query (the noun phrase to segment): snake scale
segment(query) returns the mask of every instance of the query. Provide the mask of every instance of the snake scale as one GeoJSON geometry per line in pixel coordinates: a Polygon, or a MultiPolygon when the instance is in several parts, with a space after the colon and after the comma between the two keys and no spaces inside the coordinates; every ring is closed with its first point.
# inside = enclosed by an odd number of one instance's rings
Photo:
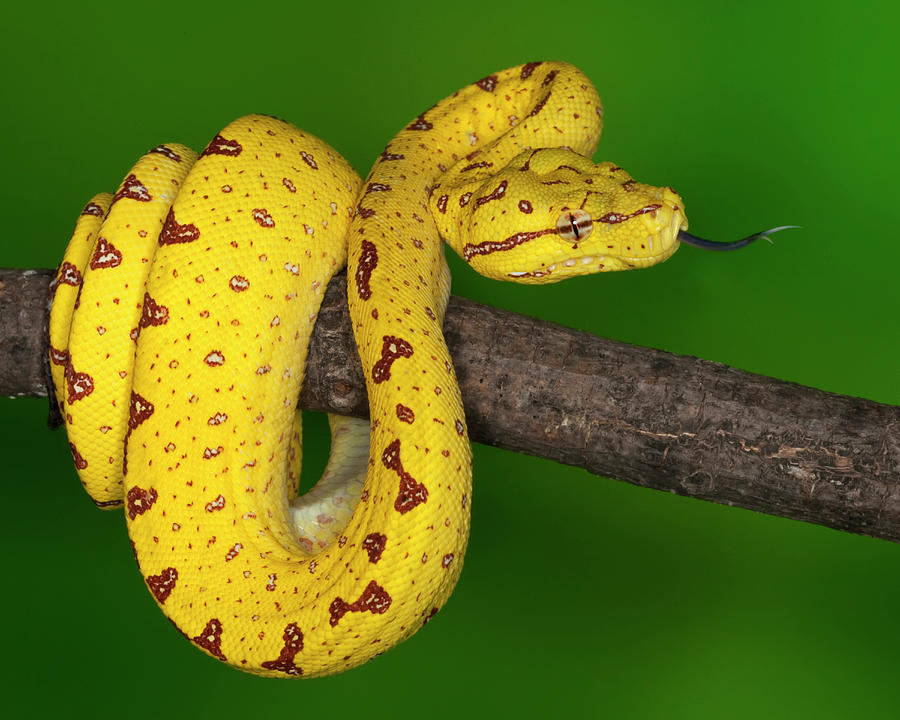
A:
{"type": "Polygon", "coordinates": [[[567,63],[533,62],[487,76],[417,116],[390,141],[364,182],[329,145],[281,120],[260,114],[240,118],[219,132],[199,155],[183,145],[164,143],[140,158],[114,194],[98,194],[84,207],[56,277],[50,322],[51,370],[76,467],[87,491],[99,507],[124,507],[135,558],[152,596],[183,636],[210,655],[247,672],[278,677],[328,675],[359,665],[415,633],[444,605],[461,572],[470,523],[471,456],[459,391],[441,329],[451,284],[441,237],[477,272],[500,279],[539,284],[590,273],[650,266],[672,256],[687,225],[681,199],[673,190],[638,183],[618,166],[589,160],[599,139],[603,111],[595,88],[581,72],[567,63]],[[322,479],[312,491],[297,498],[301,443],[297,403],[310,335],[327,282],[346,265],[352,324],[367,382],[371,422],[331,416],[332,452],[322,479]]]}

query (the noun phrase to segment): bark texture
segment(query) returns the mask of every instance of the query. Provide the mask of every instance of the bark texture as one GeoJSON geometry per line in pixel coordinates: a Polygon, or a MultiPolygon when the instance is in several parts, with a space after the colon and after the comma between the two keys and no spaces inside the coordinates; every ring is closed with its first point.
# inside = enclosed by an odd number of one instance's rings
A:
{"type": "MultiPolygon", "coordinates": [[[[471,438],[476,441],[543,457],[635,484],[900,542],[900,407],[834,394],[733,369],[724,365],[620,343],[455,297],[450,302],[444,330],[460,382],[471,438]]],[[[330,283],[313,335],[301,407],[363,417],[367,414],[365,387],[346,308],[345,275],[330,283]]],[[[43,377],[45,299],[52,271],[0,271],[0,394],[46,395],[43,377]]]]}
{"type": "Polygon", "coordinates": [[[47,346],[46,326],[49,283],[56,273],[51,270],[11,270],[0,268],[0,394],[10,396],[38,396],[47,394],[47,387],[44,376],[45,350],[47,346]]]}

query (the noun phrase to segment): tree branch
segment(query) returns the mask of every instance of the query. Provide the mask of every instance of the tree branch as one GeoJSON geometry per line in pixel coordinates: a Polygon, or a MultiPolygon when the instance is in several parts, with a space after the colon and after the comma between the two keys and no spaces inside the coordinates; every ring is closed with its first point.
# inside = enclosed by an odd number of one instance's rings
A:
{"type": "MultiPolygon", "coordinates": [[[[460,383],[472,440],[547,458],[643,486],[896,541],[900,540],[900,407],[833,394],[737,370],[717,363],[619,343],[455,297],[450,302],[444,329],[460,383]]],[[[300,407],[363,417],[367,414],[365,387],[346,307],[345,275],[331,281],[315,327],[300,407]]],[[[48,284],[54,272],[0,270],[0,394],[45,396],[42,360],[46,355],[45,310],[48,284]]]]}

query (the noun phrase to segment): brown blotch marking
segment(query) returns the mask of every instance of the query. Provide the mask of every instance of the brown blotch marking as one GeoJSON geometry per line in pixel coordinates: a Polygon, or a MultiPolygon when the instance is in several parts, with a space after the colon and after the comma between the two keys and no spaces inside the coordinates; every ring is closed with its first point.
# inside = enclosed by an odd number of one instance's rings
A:
{"type": "Polygon", "coordinates": [[[455,422],[455,428],[458,434],[458,435],[463,436],[465,431],[465,429],[463,424],[458,418],[455,422]]]}
{"type": "Polygon", "coordinates": [[[80,214],[83,215],[101,216],[104,214],[102,208],[94,202],[89,202],[84,208],[80,214]]]}
{"type": "Polygon", "coordinates": [[[207,623],[200,635],[191,638],[191,641],[217,658],[223,661],[227,660],[221,649],[221,638],[223,630],[222,624],[218,618],[212,618],[207,623]]]}
{"type": "Polygon", "coordinates": [[[60,350],[50,346],[49,354],[51,362],[55,365],[62,366],[68,361],[69,355],[67,350],[60,350]]]}
{"type": "Polygon", "coordinates": [[[274,220],[267,210],[264,208],[254,208],[251,214],[256,223],[262,227],[267,228],[271,228],[275,226],[274,220]]]}
{"type": "Polygon", "coordinates": [[[490,75],[474,83],[484,91],[493,92],[496,88],[498,83],[498,79],[497,75],[490,75]]]}
{"type": "Polygon", "coordinates": [[[330,616],[330,624],[333,628],[347,612],[369,612],[373,614],[383,614],[389,609],[392,599],[388,592],[373,580],[369,582],[357,601],[353,603],[348,603],[338,596],[333,600],[329,608],[330,616]]]}
{"type": "Polygon", "coordinates": [[[522,213],[529,214],[533,212],[533,207],[529,200],[520,200],[518,204],[518,208],[522,213]]]}
{"type": "Polygon", "coordinates": [[[88,467],[88,463],[86,459],[80,454],[76,447],[74,443],[69,442],[70,451],[71,451],[75,465],[77,470],[82,470],[88,467]]]}
{"type": "Polygon", "coordinates": [[[296,193],[296,188],[292,181],[288,177],[283,177],[282,182],[283,186],[287,188],[291,193],[296,193]]]}
{"type": "Polygon", "coordinates": [[[226,503],[224,496],[220,494],[213,500],[207,503],[205,507],[206,512],[210,513],[215,512],[221,510],[225,507],[226,503]]]}
{"type": "Polygon", "coordinates": [[[178,576],[178,572],[176,568],[172,567],[167,567],[158,575],[148,575],[145,579],[149,588],[159,604],[164,604],[173,589],[175,588],[178,576]]]}
{"type": "Polygon", "coordinates": [[[70,357],[66,366],[64,375],[68,389],[67,402],[70,404],[86,397],[92,393],[94,389],[94,382],[92,377],[88,374],[75,371],[70,357]]]}
{"type": "Polygon", "coordinates": [[[375,211],[371,209],[362,207],[361,205],[357,205],[355,212],[360,218],[366,219],[375,215],[375,211]]]}
{"type": "Polygon", "coordinates": [[[296,623],[291,623],[286,626],[283,635],[284,645],[277,659],[260,663],[262,668],[282,672],[290,676],[299,676],[303,673],[302,668],[295,665],[295,657],[303,648],[304,636],[296,623]]]}
{"type": "Polygon", "coordinates": [[[441,564],[443,569],[448,569],[452,562],[454,558],[454,553],[448,553],[443,556],[441,564]]]}
{"type": "Polygon", "coordinates": [[[361,244],[361,253],[358,266],[356,270],[355,275],[358,296],[363,300],[368,300],[371,296],[371,292],[370,283],[371,275],[378,263],[378,255],[376,246],[371,242],[367,240],[363,240],[361,244]]]}
{"type": "Polygon", "coordinates": [[[496,252],[509,250],[533,239],[548,234],[558,234],[556,227],[542,230],[517,233],[500,241],[487,241],[474,245],[470,244],[466,244],[463,249],[463,256],[466,261],[470,261],[473,256],[480,255],[484,255],[496,252]]]}
{"type": "Polygon", "coordinates": [[[150,509],[157,499],[157,491],[152,486],[149,490],[145,490],[137,486],[133,486],[128,491],[126,496],[127,508],[126,508],[129,519],[134,520],[138,515],[142,515],[150,509]]]}
{"type": "Polygon", "coordinates": [[[531,76],[535,69],[543,63],[541,62],[530,62],[523,65],[521,71],[520,76],[522,80],[526,79],[531,76]]]}
{"type": "Polygon", "coordinates": [[[82,276],[78,268],[67,260],[60,265],[57,277],[57,284],[64,284],[72,286],[79,286],[82,281],[82,276]]]}
{"type": "Polygon", "coordinates": [[[448,195],[444,194],[439,197],[439,198],[436,204],[437,208],[442,214],[447,212],[446,211],[448,199],[448,195]]]}
{"type": "Polygon", "coordinates": [[[527,117],[534,117],[542,110],[550,96],[549,92],[545,97],[540,100],[529,113],[527,117]]]}
{"type": "Polygon", "coordinates": [[[502,199],[505,195],[508,184],[508,180],[503,180],[490,194],[476,198],[476,206],[481,206],[490,201],[502,199]]]}
{"type": "Polygon", "coordinates": [[[366,194],[373,192],[387,192],[393,189],[389,185],[382,183],[370,183],[366,190],[366,194]]]}
{"type": "Polygon", "coordinates": [[[530,170],[530,161],[539,150],[533,150],[522,167],[518,171],[525,172],[530,170]]]}
{"type": "Polygon", "coordinates": [[[116,202],[124,198],[142,202],[148,202],[153,199],[147,188],[134,174],[130,174],[123,182],[122,186],[115,195],[113,202],[116,202]]]}
{"type": "Polygon", "coordinates": [[[216,426],[223,423],[227,420],[227,414],[222,412],[217,412],[207,420],[207,424],[211,426],[216,426]]]}
{"type": "Polygon", "coordinates": [[[382,462],[385,467],[397,473],[400,479],[398,494],[394,504],[394,509],[402,515],[420,505],[428,501],[428,491],[424,484],[417,482],[403,467],[400,458],[400,439],[395,439],[384,451],[382,455],[382,462]]]}
{"type": "Polygon", "coordinates": [[[314,170],[318,170],[318,166],[314,158],[311,154],[301,150],[301,157],[306,164],[314,170]]]}
{"type": "Polygon", "coordinates": [[[128,426],[123,443],[123,475],[127,475],[128,470],[127,461],[127,447],[130,436],[134,429],[135,429],[152,415],[154,411],[154,405],[141,396],[133,391],[131,393],[128,426]]]}
{"type": "Polygon", "coordinates": [[[472,163],[464,167],[460,172],[465,172],[476,169],[481,168],[492,167],[494,163],[487,161],[481,161],[472,163]]]}
{"type": "Polygon", "coordinates": [[[233,560],[239,553],[242,548],[242,543],[235,543],[228,551],[226,554],[225,559],[226,562],[233,560]]]}
{"type": "Polygon", "coordinates": [[[396,408],[396,416],[403,422],[410,424],[414,423],[415,417],[414,411],[411,408],[400,403],[397,403],[396,408]]]}
{"type": "Polygon", "coordinates": [[[547,74],[542,82],[541,87],[543,88],[550,84],[556,76],[558,71],[552,70],[547,74]]]}
{"type": "Polygon", "coordinates": [[[130,430],[136,429],[142,423],[148,419],[154,413],[154,405],[137,393],[133,391],[131,393],[128,426],[130,430]]]}
{"type": "Polygon", "coordinates": [[[406,157],[402,154],[392,153],[387,148],[380,154],[380,159],[383,161],[394,161],[403,159],[406,157]]]}
{"type": "Polygon", "coordinates": [[[363,549],[368,553],[370,563],[375,564],[379,561],[385,548],[387,537],[381,533],[373,532],[366,536],[362,544],[363,549]]]}
{"type": "Polygon", "coordinates": [[[469,202],[473,193],[469,191],[460,196],[459,203],[459,207],[465,207],[469,202]]]}
{"type": "Polygon", "coordinates": [[[381,358],[373,365],[372,372],[372,378],[375,383],[380,383],[386,381],[391,377],[390,372],[392,364],[398,359],[402,357],[407,358],[411,357],[413,353],[413,346],[405,340],[396,336],[384,335],[381,353],[381,358]]]}
{"type": "Polygon", "coordinates": [[[627,214],[612,212],[607,213],[599,218],[598,221],[607,224],[617,224],[644,214],[650,213],[662,207],[660,204],[650,204],[639,209],[631,213],[627,214]]]}
{"type": "Polygon", "coordinates": [[[201,154],[201,157],[216,154],[230,156],[236,156],[240,154],[242,150],[242,146],[235,140],[228,140],[221,136],[221,134],[217,134],[201,154]]]}
{"type": "Polygon", "coordinates": [[[242,292],[248,289],[250,285],[249,279],[241,275],[233,275],[229,281],[229,286],[232,291],[237,292],[242,292]]]}
{"type": "Polygon", "coordinates": [[[225,357],[220,350],[213,350],[205,356],[204,361],[207,365],[211,367],[215,367],[223,365],[225,361],[225,357]]]}
{"type": "Polygon", "coordinates": [[[192,242],[196,240],[200,237],[200,233],[197,227],[190,223],[180,224],[175,219],[173,209],[170,207],[164,225],[160,233],[158,241],[159,245],[163,245],[192,242]]]}
{"type": "Polygon", "coordinates": [[[159,145],[148,152],[161,154],[170,159],[176,162],[181,162],[182,158],[170,148],[165,145],[159,145]]]}
{"type": "Polygon", "coordinates": [[[151,326],[159,326],[167,323],[169,318],[169,312],[167,307],[159,304],[145,291],[142,310],[142,314],[139,323],[139,328],[145,328],[151,326]]]}
{"type": "Polygon", "coordinates": [[[433,124],[425,119],[422,114],[405,129],[411,130],[424,131],[433,129],[433,124]]]}
{"type": "Polygon", "coordinates": [[[103,237],[99,237],[95,249],[90,261],[90,268],[95,270],[116,267],[120,265],[122,260],[122,254],[113,244],[103,237]]]}

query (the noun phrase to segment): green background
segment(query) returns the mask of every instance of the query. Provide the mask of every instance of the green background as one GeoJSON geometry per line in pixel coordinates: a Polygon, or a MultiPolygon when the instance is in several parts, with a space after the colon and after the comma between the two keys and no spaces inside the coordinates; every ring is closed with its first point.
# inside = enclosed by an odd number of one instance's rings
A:
{"type": "MultiPolygon", "coordinates": [[[[897,4],[858,2],[568,2],[370,4],[226,2],[195,9],[189,2],[50,4],[24,1],[6,8],[0,33],[4,97],[0,266],[55,267],[82,204],[96,191],[113,189],[139,154],[163,141],[179,141],[200,149],[228,120],[251,111],[279,115],[328,140],[363,174],[392,135],[412,117],[461,86],[502,68],[536,59],[568,59],[592,77],[604,101],[606,126],[597,159],[613,160],[642,181],[673,186],[683,195],[694,232],[727,240],[777,224],[804,226],[737,253],[720,256],[685,247],[664,265],[646,271],[589,277],[541,288],[492,283],[453,262],[455,293],[633,343],[689,354],[836,392],[898,404],[898,236],[893,218],[897,191],[897,4]]],[[[45,401],[0,399],[3,488],[0,528],[3,710],[28,716],[84,710],[97,717],[323,716],[381,718],[470,716],[664,718],[841,718],[896,714],[900,695],[900,546],[633,487],[545,461],[476,446],[472,539],[460,585],[440,617],[408,642],[350,674],[308,682],[263,680],[231,670],[188,646],[158,611],[134,566],[121,512],[97,512],[79,488],[63,434],[44,429],[45,401]]]]}

